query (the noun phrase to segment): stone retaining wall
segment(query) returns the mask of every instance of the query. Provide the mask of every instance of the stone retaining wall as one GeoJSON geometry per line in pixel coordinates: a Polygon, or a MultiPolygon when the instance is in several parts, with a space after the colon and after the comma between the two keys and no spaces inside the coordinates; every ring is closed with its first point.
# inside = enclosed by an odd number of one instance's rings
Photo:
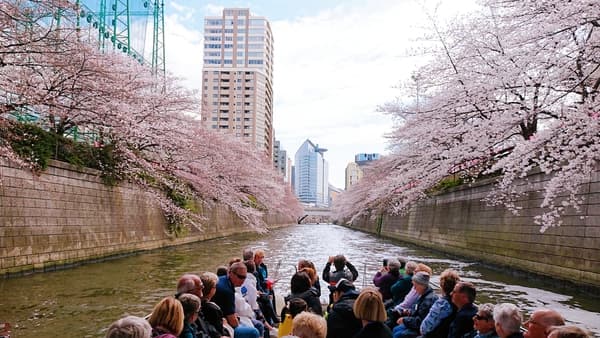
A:
{"type": "MultiPolygon", "coordinates": [[[[596,171],[582,188],[581,193],[584,202],[581,215],[570,209],[563,218],[563,226],[548,229],[545,233],[540,233],[540,227],[533,222],[533,216],[541,212],[539,206],[542,200],[542,195],[539,191],[547,177],[539,172],[528,177],[529,184],[522,182],[519,188],[527,192],[517,203],[522,209],[519,216],[514,215],[503,206],[492,207],[481,201],[492,188],[492,181],[480,182],[472,186],[463,186],[415,205],[406,215],[398,216],[383,215],[380,234],[385,237],[393,238],[457,255],[550,277],[596,288],[600,286],[600,171],[596,171]]],[[[365,218],[353,223],[350,227],[373,233],[378,233],[377,218],[365,218]]]]}
{"type": "MultiPolygon", "coordinates": [[[[48,169],[38,176],[29,171],[10,166],[5,162],[0,161],[0,276],[16,275],[36,271],[46,271],[90,261],[102,260],[111,257],[129,254],[140,251],[227,236],[236,233],[253,231],[225,207],[218,207],[205,211],[206,221],[203,230],[192,229],[184,238],[173,238],[165,232],[166,222],[161,210],[150,202],[147,194],[134,185],[125,183],[114,187],[104,185],[94,170],[76,168],[61,162],[52,162],[48,169]]],[[[281,226],[294,223],[294,219],[272,214],[266,221],[271,226],[281,226]]]]}

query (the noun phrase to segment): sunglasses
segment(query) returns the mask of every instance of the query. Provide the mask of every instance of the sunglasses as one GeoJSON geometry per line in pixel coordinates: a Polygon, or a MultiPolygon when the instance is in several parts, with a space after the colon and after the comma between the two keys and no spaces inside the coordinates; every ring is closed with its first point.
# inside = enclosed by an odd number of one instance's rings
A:
{"type": "Polygon", "coordinates": [[[488,321],[490,318],[491,317],[483,316],[482,316],[478,314],[477,313],[474,317],[475,319],[480,320],[484,320],[488,321]]]}
{"type": "Polygon", "coordinates": [[[244,280],[248,277],[245,275],[241,275],[237,273],[234,272],[234,273],[239,279],[244,280]]]}

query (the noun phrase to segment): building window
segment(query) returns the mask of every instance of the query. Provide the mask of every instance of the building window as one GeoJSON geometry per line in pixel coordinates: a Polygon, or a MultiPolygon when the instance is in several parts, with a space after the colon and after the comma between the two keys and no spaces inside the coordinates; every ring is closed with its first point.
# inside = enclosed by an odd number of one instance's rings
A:
{"type": "Polygon", "coordinates": [[[223,24],[222,20],[208,19],[205,22],[205,26],[219,26],[223,24]]]}

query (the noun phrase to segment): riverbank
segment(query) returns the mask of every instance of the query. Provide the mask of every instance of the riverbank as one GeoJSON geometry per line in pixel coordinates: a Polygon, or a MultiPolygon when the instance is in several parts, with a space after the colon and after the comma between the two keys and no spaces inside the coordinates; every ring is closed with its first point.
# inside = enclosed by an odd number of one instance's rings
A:
{"type": "Polygon", "coordinates": [[[463,185],[415,204],[405,215],[375,215],[358,219],[347,227],[406,242],[461,257],[466,257],[511,270],[521,271],[555,279],[594,291],[600,290],[600,171],[596,171],[582,188],[578,196],[582,201],[582,213],[568,209],[562,218],[563,224],[540,233],[540,226],[534,223],[533,216],[543,213],[539,205],[543,199],[538,187],[549,178],[544,174],[537,171],[524,180],[515,188],[524,194],[514,203],[520,210],[519,216],[514,214],[502,205],[490,206],[481,200],[493,189],[493,180],[484,180],[471,185],[463,185]]]}
{"type": "MultiPolygon", "coordinates": [[[[150,202],[147,193],[134,184],[124,183],[114,186],[108,186],[103,183],[97,171],[73,166],[62,162],[52,161],[48,169],[38,176],[29,171],[11,166],[0,160],[0,278],[67,268],[87,263],[94,263],[159,248],[179,245],[254,231],[223,205],[204,209],[199,212],[205,219],[202,229],[191,228],[178,236],[167,232],[168,224],[159,207],[150,202]]],[[[265,221],[271,229],[295,223],[293,218],[282,215],[267,215],[265,221]]]]}

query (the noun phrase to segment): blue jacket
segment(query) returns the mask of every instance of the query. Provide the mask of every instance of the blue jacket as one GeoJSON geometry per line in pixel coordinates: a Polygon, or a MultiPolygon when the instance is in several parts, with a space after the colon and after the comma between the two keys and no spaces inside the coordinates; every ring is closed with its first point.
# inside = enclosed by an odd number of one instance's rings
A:
{"type": "Polygon", "coordinates": [[[452,304],[450,295],[445,297],[439,298],[432,306],[429,312],[420,325],[420,331],[423,336],[442,337],[447,337],[448,335],[449,327],[456,314],[456,308],[454,304],[452,304]]]}

